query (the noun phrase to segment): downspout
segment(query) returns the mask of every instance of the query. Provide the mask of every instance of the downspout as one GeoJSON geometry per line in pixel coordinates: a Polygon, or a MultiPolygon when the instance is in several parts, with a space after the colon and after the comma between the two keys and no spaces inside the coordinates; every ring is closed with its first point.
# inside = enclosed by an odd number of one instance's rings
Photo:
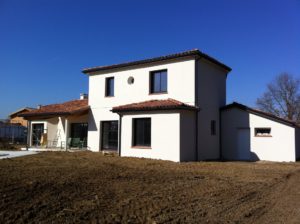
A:
{"type": "Polygon", "coordinates": [[[118,139],[119,137],[118,151],[118,155],[121,156],[121,140],[122,134],[121,136],[122,132],[121,129],[122,131],[122,116],[124,115],[119,114],[119,131],[118,136],[119,134],[118,139]]]}
{"type": "MultiPolygon", "coordinates": [[[[195,106],[199,108],[198,101],[198,89],[197,91],[198,83],[198,67],[199,57],[196,57],[195,60],[195,92],[195,106]]],[[[197,162],[199,160],[198,146],[198,122],[199,110],[196,110],[196,114],[195,131],[195,158],[197,162]]]]}
{"type": "Polygon", "coordinates": [[[27,120],[27,142],[26,149],[28,152],[28,148],[30,147],[30,142],[31,136],[30,138],[31,132],[31,121],[27,120]]]}

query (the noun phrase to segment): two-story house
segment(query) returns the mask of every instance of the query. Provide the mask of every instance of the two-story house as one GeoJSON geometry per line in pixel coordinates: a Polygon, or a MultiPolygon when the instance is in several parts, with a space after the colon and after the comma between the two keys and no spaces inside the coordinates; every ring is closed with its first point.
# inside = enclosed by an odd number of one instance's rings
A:
{"type": "Polygon", "coordinates": [[[196,49],[190,51],[133,62],[84,69],[83,72],[89,76],[89,104],[90,108],[88,126],[88,147],[93,151],[116,151],[122,156],[131,156],[179,161],[212,160],[220,158],[220,108],[226,105],[226,78],[231,68],[196,49]]]}
{"type": "Polygon", "coordinates": [[[221,160],[244,160],[295,161],[300,158],[300,126],[295,122],[278,117],[238,103],[226,104],[226,84],[227,74],[231,71],[229,67],[196,49],[180,53],[133,62],[84,69],[83,72],[89,76],[89,98],[83,93],[79,99],[57,104],[46,105],[34,110],[19,114],[28,121],[28,133],[27,144],[30,150],[50,150],[74,148],[80,148],[104,152],[108,151],[117,153],[122,156],[130,156],[178,161],[221,160]]]}

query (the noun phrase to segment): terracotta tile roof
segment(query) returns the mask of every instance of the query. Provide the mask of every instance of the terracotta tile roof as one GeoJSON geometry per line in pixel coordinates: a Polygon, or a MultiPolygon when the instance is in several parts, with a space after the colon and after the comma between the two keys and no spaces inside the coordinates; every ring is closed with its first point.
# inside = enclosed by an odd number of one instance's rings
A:
{"type": "Polygon", "coordinates": [[[104,66],[99,66],[83,69],[82,72],[86,74],[93,72],[108,70],[117,68],[121,68],[131,66],[139,65],[156,62],[162,61],[179,58],[190,56],[197,56],[201,58],[204,58],[215,64],[216,64],[223,68],[229,72],[231,71],[231,68],[217,60],[210,56],[204,53],[197,49],[192,49],[194,50],[190,50],[178,53],[147,59],[129,62],[104,66]]]}
{"type": "Polygon", "coordinates": [[[170,99],[158,100],[152,100],[136,103],[128,104],[115,107],[112,108],[112,112],[123,112],[142,111],[163,110],[175,110],[179,109],[184,110],[197,110],[198,108],[194,106],[189,105],[173,99],[168,98],[170,99]]]}
{"type": "Polygon", "coordinates": [[[279,117],[273,114],[269,113],[256,109],[252,108],[242,104],[235,102],[232,103],[227,105],[221,108],[221,112],[223,110],[227,110],[233,108],[238,108],[242,110],[247,111],[260,116],[275,120],[276,121],[281,123],[286,124],[291,126],[300,128],[300,125],[293,121],[279,117]]]}
{"type": "Polygon", "coordinates": [[[43,106],[42,105],[40,109],[37,109],[20,114],[19,116],[24,117],[28,117],[45,116],[49,116],[66,115],[70,115],[82,112],[88,111],[89,108],[87,99],[83,99],[81,100],[75,100],[69,101],[59,104],[52,104],[43,106]]]}

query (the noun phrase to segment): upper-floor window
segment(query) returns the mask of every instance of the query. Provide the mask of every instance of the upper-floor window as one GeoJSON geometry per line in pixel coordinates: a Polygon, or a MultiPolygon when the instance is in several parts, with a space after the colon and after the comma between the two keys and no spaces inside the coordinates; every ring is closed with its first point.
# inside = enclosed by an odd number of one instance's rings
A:
{"type": "Polygon", "coordinates": [[[161,70],[159,71],[154,71],[150,73],[150,93],[166,93],[167,91],[167,70],[161,70]]]}
{"type": "Polygon", "coordinates": [[[106,79],[106,83],[105,92],[105,96],[114,96],[114,77],[109,77],[107,78],[106,79]]]}

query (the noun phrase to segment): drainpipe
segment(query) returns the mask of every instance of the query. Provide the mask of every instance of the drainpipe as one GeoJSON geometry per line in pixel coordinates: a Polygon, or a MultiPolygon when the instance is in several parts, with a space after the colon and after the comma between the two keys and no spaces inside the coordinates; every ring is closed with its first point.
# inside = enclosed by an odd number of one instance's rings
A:
{"type": "Polygon", "coordinates": [[[121,132],[122,128],[122,116],[124,115],[119,114],[119,130],[118,137],[119,139],[118,144],[119,142],[118,147],[118,155],[121,156],[121,144],[122,130],[121,132]]]}
{"type": "Polygon", "coordinates": [[[31,144],[30,145],[31,139],[31,121],[27,120],[27,141],[26,150],[28,150],[28,148],[29,148],[31,144]]]}
{"type": "MultiPolygon", "coordinates": [[[[198,145],[198,123],[199,109],[197,109],[195,115],[196,113],[195,130],[195,158],[197,162],[199,160],[198,145]]],[[[198,63],[200,58],[198,57],[196,57],[195,60],[195,92],[195,106],[199,108],[198,101],[199,101],[198,97],[198,93],[197,89],[198,85],[198,63]]]]}

